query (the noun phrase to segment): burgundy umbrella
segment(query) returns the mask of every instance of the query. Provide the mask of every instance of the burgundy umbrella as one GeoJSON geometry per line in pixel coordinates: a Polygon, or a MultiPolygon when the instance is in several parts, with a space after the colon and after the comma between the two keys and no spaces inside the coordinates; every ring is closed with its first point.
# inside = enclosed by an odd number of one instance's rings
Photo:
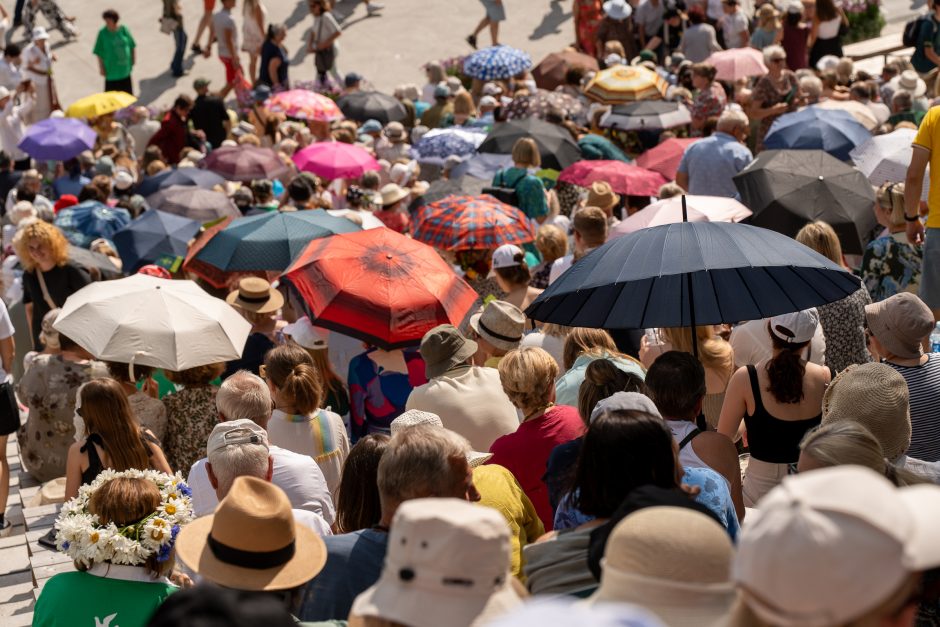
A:
{"type": "Polygon", "coordinates": [[[244,145],[236,146],[222,147],[212,151],[205,160],[204,164],[207,169],[213,171],[229,180],[246,182],[261,179],[277,179],[289,173],[289,168],[283,163],[274,149],[244,145]]]}

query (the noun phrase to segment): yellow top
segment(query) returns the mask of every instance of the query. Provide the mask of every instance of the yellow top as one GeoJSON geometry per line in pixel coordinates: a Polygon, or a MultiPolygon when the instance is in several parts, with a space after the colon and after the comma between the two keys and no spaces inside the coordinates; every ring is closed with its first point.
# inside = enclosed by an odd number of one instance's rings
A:
{"type": "MultiPolygon", "coordinates": [[[[931,179],[935,174],[940,177],[940,107],[932,107],[928,112],[921,123],[913,144],[925,148],[930,151],[930,164],[931,179]]],[[[938,178],[938,184],[930,185],[928,200],[929,215],[926,224],[927,228],[940,228],[940,178],[938,178]]]]}

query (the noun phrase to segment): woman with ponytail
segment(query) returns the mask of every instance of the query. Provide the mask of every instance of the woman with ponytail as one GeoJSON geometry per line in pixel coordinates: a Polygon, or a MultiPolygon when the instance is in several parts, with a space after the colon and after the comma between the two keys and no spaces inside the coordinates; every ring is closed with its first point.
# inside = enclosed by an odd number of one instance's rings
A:
{"type": "Polygon", "coordinates": [[[743,435],[741,425],[743,419],[750,457],[743,484],[744,505],[752,507],[787,475],[795,471],[800,455],[800,443],[807,432],[820,424],[823,395],[833,375],[830,369],[806,362],[804,352],[819,325],[819,317],[815,308],[771,318],[768,327],[773,346],[773,356],[769,359],[738,369],[729,382],[718,425],[718,431],[735,441],[743,435]]]}
{"type": "Polygon", "coordinates": [[[342,418],[334,413],[320,408],[325,396],[323,378],[307,351],[297,344],[286,344],[267,351],[260,374],[267,382],[275,406],[267,430],[270,443],[301,454],[308,455],[315,460],[325,476],[329,490],[335,499],[338,491],[343,465],[348,454],[350,446],[342,418]]]}

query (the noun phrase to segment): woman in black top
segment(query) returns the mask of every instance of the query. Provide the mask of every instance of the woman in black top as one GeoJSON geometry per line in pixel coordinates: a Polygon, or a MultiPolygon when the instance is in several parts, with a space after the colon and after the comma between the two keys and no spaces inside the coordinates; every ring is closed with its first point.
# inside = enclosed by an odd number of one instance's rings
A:
{"type": "Polygon", "coordinates": [[[261,51],[261,61],[258,83],[269,86],[274,91],[281,91],[289,89],[288,72],[289,63],[286,49],[283,45],[287,32],[286,26],[282,24],[270,24],[261,51]]]}

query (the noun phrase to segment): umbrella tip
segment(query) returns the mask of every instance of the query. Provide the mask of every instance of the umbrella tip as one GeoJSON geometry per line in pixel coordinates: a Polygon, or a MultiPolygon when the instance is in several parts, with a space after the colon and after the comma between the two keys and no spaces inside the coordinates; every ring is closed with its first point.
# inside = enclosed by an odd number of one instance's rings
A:
{"type": "Polygon", "coordinates": [[[819,181],[823,181],[824,180],[824,176],[823,175],[819,175],[818,178],[819,181]]]}

